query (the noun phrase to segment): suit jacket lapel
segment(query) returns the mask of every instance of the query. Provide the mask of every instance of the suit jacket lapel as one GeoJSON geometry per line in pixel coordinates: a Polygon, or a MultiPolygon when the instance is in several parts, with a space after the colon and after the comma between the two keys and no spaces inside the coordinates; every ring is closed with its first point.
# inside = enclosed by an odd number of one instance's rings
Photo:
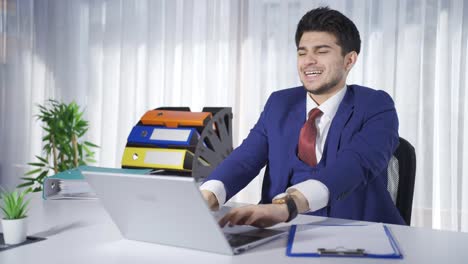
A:
{"type": "Polygon", "coordinates": [[[289,124],[284,127],[292,132],[292,138],[286,140],[293,140],[290,142],[294,142],[296,148],[299,138],[300,131],[305,122],[306,118],[306,92],[304,89],[295,99],[291,104],[290,114],[290,118],[287,118],[289,124]]]}
{"type": "Polygon", "coordinates": [[[351,87],[348,87],[345,95],[339,107],[330,127],[325,148],[327,153],[326,154],[326,163],[333,163],[335,160],[339,145],[341,134],[354,109],[354,93],[351,87]]]}

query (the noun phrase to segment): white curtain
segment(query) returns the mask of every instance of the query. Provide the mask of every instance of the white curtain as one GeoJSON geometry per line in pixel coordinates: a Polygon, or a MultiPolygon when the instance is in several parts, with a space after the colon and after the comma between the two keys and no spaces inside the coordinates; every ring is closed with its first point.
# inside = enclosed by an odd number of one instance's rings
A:
{"type": "MultiPolygon", "coordinates": [[[[15,185],[28,167],[24,165],[40,153],[42,129],[33,116],[38,113],[36,105],[52,98],[67,102],[74,100],[84,108],[91,127],[87,139],[101,146],[97,153],[98,165],[118,167],[128,133],[146,110],[161,106],[189,106],[196,111],[205,106],[231,106],[234,114],[234,146],[238,145],[256,121],[269,94],[276,90],[299,85],[296,69],[294,35],[298,20],[308,10],[324,4],[340,10],[355,22],[361,33],[362,51],[348,81],[387,91],[395,101],[400,121],[400,134],[415,146],[417,154],[417,170],[412,225],[441,229],[468,231],[468,118],[466,84],[468,49],[468,4],[461,0],[404,0],[396,1],[358,0],[324,1],[297,0],[231,1],[205,0],[152,1],[110,0],[0,0],[0,147],[0,185],[15,185]]],[[[260,176],[235,199],[246,202],[256,202],[260,196],[260,176]]]]}

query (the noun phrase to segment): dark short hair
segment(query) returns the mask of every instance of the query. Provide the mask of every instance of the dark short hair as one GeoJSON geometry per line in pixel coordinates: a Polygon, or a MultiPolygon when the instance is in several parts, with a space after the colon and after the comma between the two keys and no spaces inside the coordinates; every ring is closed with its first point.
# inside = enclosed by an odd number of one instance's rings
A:
{"type": "Polygon", "coordinates": [[[298,47],[302,35],[306,32],[325,32],[333,34],[336,37],[338,44],[342,49],[343,56],[352,51],[354,51],[359,54],[361,42],[359,32],[356,26],[351,20],[341,13],[328,7],[319,7],[308,12],[302,17],[298,24],[295,37],[296,47],[298,47]]]}

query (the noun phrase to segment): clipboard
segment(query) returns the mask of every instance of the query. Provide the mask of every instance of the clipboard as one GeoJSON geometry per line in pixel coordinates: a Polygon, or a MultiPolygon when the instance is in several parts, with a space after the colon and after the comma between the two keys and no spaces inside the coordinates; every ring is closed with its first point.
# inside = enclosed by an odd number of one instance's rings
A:
{"type": "Polygon", "coordinates": [[[286,255],[290,257],[340,257],[363,258],[404,259],[399,247],[389,228],[381,223],[366,225],[321,225],[317,224],[299,225],[292,225],[290,231],[286,251],[286,255]]]}

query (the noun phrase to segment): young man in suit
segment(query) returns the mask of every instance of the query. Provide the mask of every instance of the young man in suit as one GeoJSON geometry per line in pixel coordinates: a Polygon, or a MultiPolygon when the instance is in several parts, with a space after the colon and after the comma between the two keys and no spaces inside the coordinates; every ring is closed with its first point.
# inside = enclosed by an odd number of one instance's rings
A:
{"type": "Polygon", "coordinates": [[[361,43],[359,33],[354,23],[338,11],[323,7],[309,11],[303,16],[298,25],[295,38],[297,49],[297,68],[303,86],[278,91],[271,94],[258,121],[242,144],[237,148],[217,167],[200,188],[210,207],[215,210],[248,184],[266,164],[260,204],[233,209],[220,220],[220,225],[249,225],[264,227],[291,220],[299,213],[350,219],[400,224],[405,224],[387,191],[387,165],[398,144],[398,120],[393,101],[387,93],[356,85],[346,85],[346,77],[357,61],[361,43]]]}

